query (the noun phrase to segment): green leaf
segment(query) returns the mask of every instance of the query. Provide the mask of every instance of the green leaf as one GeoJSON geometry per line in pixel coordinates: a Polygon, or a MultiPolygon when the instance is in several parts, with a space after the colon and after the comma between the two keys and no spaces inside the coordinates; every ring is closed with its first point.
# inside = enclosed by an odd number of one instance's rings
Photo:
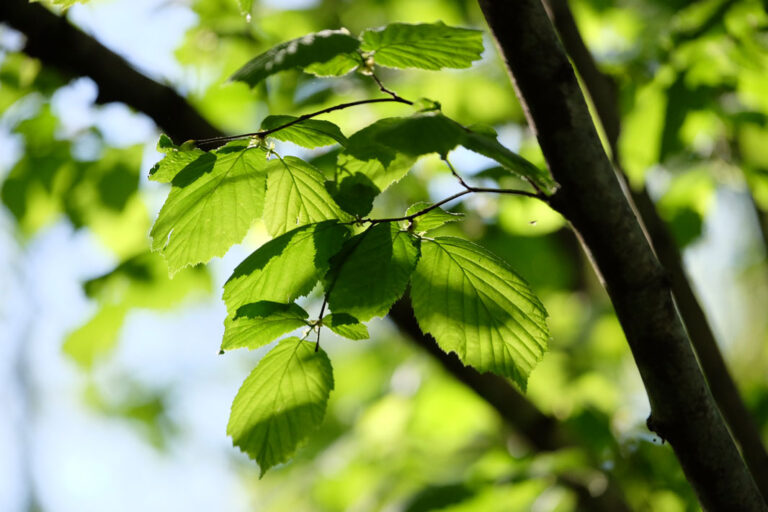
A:
{"type": "Polygon", "coordinates": [[[376,63],[383,66],[398,68],[416,68],[432,70],[438,70],[445,67],[454,68],[469,68],[474,60],[480,60],[483,49],[482,31],[447,26],[441,22],[432,24],[416,24],[394,23],[381,28],[365,30],[361,37],[362,41],[361,48],[364,52],[372,52],[376,63]]]}
{"type": "Polygon", "coordinates": [[[481,372],[490,371],[513,379],[524,390],[532,368],[540,361],[547,346],[549,332],[545,321],[547,314],[542,304],[529,287],[505,262],[476,244],[454,237],[438,237],[434,239],[423,239],[421,247],[422,255],[412,279],[411,295],[415,314],[422,330],[433,335],[440,347],[447,352],[455,352],[464,363],[472,366],[481,372]]]}
{"type": "Polygon", "coordinates": [[[233,444],[258,462],[262,476],[272,466],[286,461],[303,441],[322,423],[329,395],[334,386],[332,368],[329,359],[323,350],[315,351],[315,344],[294,337],[283,340],[263,358],[244,382],[233,401],[227,432],[233,438],[233,444]]]}
{"type": "Polygon", "coordinates": [[[225,319],[225,330],[221,347],[222,351],[245,347],[249,349],[257,348],[268,344],[280,336],[307,325],[306,321],[308,314],[304,309],[293,303],[288,304],[266,301],[261,301],[241,306],[233,317],[225,319]]]}
{"type": "MultiPolygon", "coordinates": [[[[461,221],[464,216],[462,213],[451,213],[437,207],[413,219],[413,224],[412,231],[418,233],[426,233],[442,226],[448,223],[461,221]]],[[[427,202],[418,202],[409,207],[406,212],[406,216],[412,215],[430,207],[432,205],[427,202]]]]}
{"type": "Polygon", "coordinates": [[[245,304],[264,301],[289,303],[301,296],[308,294],[330,266],[329,259],[338,252],[349,235],[348,228],[330,221],[301,227],[284,234],[263,245],[236,267],[232,275],[225,284],[223,298],[230,314],[245,304]]]}
{"type": "MultiPolygon", "coordinates": [[[[338,143],[342,145],[346,144],[347,140],[337,125],[330,122],[322,120],[308,119],[282,129],[270,134],[270,136],[283,141],[287,141],[308,148],[313,148],[331,145],[338,143]]],[[[264,119],[261,126],[261,130],[271,130],[279,127],[296,120],[298,117],[283,115],[273,115],[264,119]]]]}
{"type": "Polygon", "coordinates": [[[353,215],[361,217],[366,215],[371,211],[375,197],[379,194],[379,188],[366,176],[360,173],[342,177],[340,182],[330,181],[325,182],[325,186],[329,193],[337,204],[345,211],[353,215]]]}
{"type": "Polygon", "coordinates": [[[267,166],[266,151],[260,148],[250,148],[246,141],[237,141],[226,145],[214,152],[203,154],[195,161],[195,165],[188,165],[173,178],[171,191],[157,218],[151,232],[153,251],[161,251],[165,258],[171,275],[186,266],[208,261],[213,257],[223,255],[233,244],[238,243],[244,238],[253,221],[261,215],[264,203],[265,171],[267,166]]]}
{"type": "Polygon", "coordinates": [[[370,337],[366,326],[350,314],[343,313],[337,313],[325,316],[322,320],[322,325],[327,327],[335,333],[343,337],[354,340],[362,340],[370,337]]]}
{"type": "Polygon", "coordinates": [[[361,64],[361,57],[356,53],[349,53],[347,54],[341,54],[326,62],[320,63],[315,63],[305,67],[304,72],[313,74],[321,77],[342,76],[350,72],[356,68],[361,64]]]}
{"type": "Polygon", "coordinates": [[[195,172],[193,171],[186,171],[187,166],[195,166],[206,167],[209,163],[210,157],[203,151],[195,147],[184,148],[184,145],[180,146],[176,146],[167,135],[162,134],[157,145],[157,151],[165,153],[165,157],[153,166],[149,173],[149,178],[154,181],[165,183],[170,183],[177,174],[184,170],[187,172],[195,172]]]}
{"type": "Polygon", "coordinates": [[[111,353],[117,345],[119,334],[128,308],[122,304],[112,305],[108,304],[103,306],[91,319],[68,335],[63,344],[63,352],[84,368],[91,368],[95,362],[111,353]]]}
{"type": "Polygon", "coordinates": [[[345,30],[326,30],[282,43],[261,54],[250,61],[229,78],[234,81],[242,81],[253,87],[269,76],[282,71],[297,68],[303,68],[316,63],[325,63],[333,59],[337,56],[355,51],[361,43],[345,30]]]}
{"type": "Polygon", "coordinates": [[[522,157],[511,151],[498,142],[494,131],[488,127],[474,127],[482,131],[475,131],[460,124],[437,111],[418,112],[410,117],[388,118],[375,123],[378,127],[375,133],[377,142],[390,148],[391,151],[397,151],[413,157],[434,153],[444,157],[458,145],[462,145],[468,149],[493,159],[517,176],[531,180],[544,190],[552,190],[555,184],[546,172],[541,170],[522,157]]]}
{"type": "Polygon", "coordinates": [[[321,171],[299,158],[288,156],[275,162],[269,173],[264,213],[264,219],[267,229],[271,235],[276,236],[302,225],[328,220],[336,219],[351,221],[351,217],[338,207],[325,188],[324,183],[325,179],[321,171]]]}
{"type": "Polygon", "coordinates": [[[419,256],[419,240],[399,228],[395,223],[380,223],[349,239],[338,254],[331,259],[331,267],[325,280],[329,306],[333,312],[344,312],[364,321],[376,316],[384,316],[395,302],[403,295],[419,256]]]}
{"type": "Polygon", "coordinates": [[[378,121],[357,132],[350,137],[346,149],[338,154],[337,163],[340,174],[354,176],[358,174],[366,176],[382,192],[393,183],[401,179],[412,167],[416,159],[392,147],[383,144],[379,141],[381,133],[397,122],[398,117],[378,121]]]}

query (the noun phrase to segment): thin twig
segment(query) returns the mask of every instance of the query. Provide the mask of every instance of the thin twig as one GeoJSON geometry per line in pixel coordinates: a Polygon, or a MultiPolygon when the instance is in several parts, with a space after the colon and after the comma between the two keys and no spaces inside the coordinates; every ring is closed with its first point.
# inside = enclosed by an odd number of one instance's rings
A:
{"type": "Polygon", "coordinates": [[[322,320],[325,309],[326,308],[328,295],[326,294],[323,299],[323,300],[318,318],[318,321],[316,325],[317,333],[315,352],[318,352],[320,347],[320,337],[322,326],[322,320]]]}
{"type": "Polygon", "coordinates": [[[384,86],[382,82],[377,76],[374,72],[370,72],[370,75],[374,81],[375,81],[381,92],[390,95],[394,99],[398,101],[404,102],[410,105],[414,103],[401,97],[395,92],[391,90],[384,86]]]}
{"type": "Polygon", "coordinates": [[[447,158],[448,157],[443,157],[442,159],[446,164],[450,170],[453,175],[465,189],[469,190],[471,188],[463,179],[458,173],[455,169],[451,163],[447,158]]]}
{"type": "Polygon", "coordinates": [[[320,115],[347,108],[360,105],[367,104],[390,102],[396,102],[411,105],[413,103],[396,95],[391,98],[380,98],[361,100],[340,104],[327,108],[300,116],[293,120],[277,127],[271,129],[235,135],[227,136],[214,137],[195,141],[196,146],[217,144],[250,137],[264,137],[289,127],[306,120],[316,117],[320,115]]]}

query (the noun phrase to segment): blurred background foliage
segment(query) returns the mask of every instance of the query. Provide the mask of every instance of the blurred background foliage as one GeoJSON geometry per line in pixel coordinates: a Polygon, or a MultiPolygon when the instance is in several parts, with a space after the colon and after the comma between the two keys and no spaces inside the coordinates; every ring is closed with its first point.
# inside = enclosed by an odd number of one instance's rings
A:
{"type": "MultiPolygon", "coordinates": [[[[121,510],[170,508],[251,510],[388,511],[576,510],[578,497],[564,479],[576,480],[597,496],[614,480],[632,509],[675,512],[699,508],[670,448],[646,431],[647,398],[609,301],[563,218],[539,203],[518,197],[472,197],[453,209],[467,213],[465,222],[445,227],[445,233],[460,232],[502,256],[529,281],[550,311],[551,349],[530,379],[527,397],[577,436],[575,448],[539,453],[494,410],[383,319],[372,323],[372,341],[326,341],[337,380],[324,424],[292,461],[259,480],[256,466],[229,445],[224,432],[229,404],[239,383],[263,351],[216,356],[224,315],[219,300],[221,284],[241,257],[265,239],[258,224],[234,255],[168,278],[163,259],[148,252],[148,231],[167,191],[144,178],[159,154],[153,151],[159,132],[143,117],[122,105],[95,103],[97,86],[87,79],[64,76],[22,53],[23,36],[0,24],[0,144],[2,243],[3,338],[9,419],[3,434],[7,457],[7,510],[121,510]],[[207,500],[186,503],[182,497],[151,498],[165,482],[122,483],[150,495],[116,498],[98,477],[125,453],[127,437],[154,448],[127,459],[129,478],[160,464],[170,472],[195,462],[217,461],[207,500]],[[44,436],[53,402],[64,416],[95,416],[84,435],[47,442],[44,436]],[[73,466],[89,437],[110,448],[73,466]],[[131,431],[111,439],[114,424],[129,425],[131,431]]],[[[766,383],[768,188],[768,4],[757,0],[572,0],[570,4],[586,42],[600,66],[618,82],[622,120],[622,162],[633,186],[647,186],[680,248],[739,385],[764,434],[768,433],[768,389],[766,383]]],[[[327,28],[346,27],[352,32],[392,22],[433,22],[484,28],[480,12],[472,0],[318,0],[254,2],[249,22],[235,0],[142,1],[142,8],[177,28],[171,68],[141,62],[141,54],[127,54],[137,68],[173,85],[214,125],[228,132],[251,132],[267,114],[296,114],[379,94],[369,79],[359,73],[325,81],[292,71],[272,77],[253,91],[226,78],[252,56],[284,40],[327,28]]],[[[543,166],[543,160],[491,41],[487,38],[483,62],[464,72],[380,71],[385,84],[405,97],[438,99],[447,115],[466,123],[493,124],[504,144],[543,166]]],[[[421,161],[411,174],[376,201],[374,214],[399,214],[415,201],[443,198],[458,189],[448,171],[436,157],[421,161]]],[[[337,111],[328,116],[348,135],[385,115],[400,115],[402,107],[390,105],[337,111]]],[[[509,180],[479,157],[456,150],[451,159],[460,172],[483,184],[509,180]]],[[[99,38],[98,12],[130,8],[131,2],[96,0],[66,12],[99,38]]],[[[284,145],[283,152],[297,152],[326,169],[330,156],[284,145]]],[[[120,29],[137,39],[149,28],[126,25],[120,29]]]]}

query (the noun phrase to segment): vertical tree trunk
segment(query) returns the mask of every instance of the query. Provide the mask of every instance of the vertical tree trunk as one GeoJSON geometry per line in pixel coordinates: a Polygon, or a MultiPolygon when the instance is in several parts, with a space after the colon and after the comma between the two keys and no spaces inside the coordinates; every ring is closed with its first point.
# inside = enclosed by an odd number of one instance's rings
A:
{"type": "Polygon", "coordinates": [[[592,258],[616,310],[648,393],[652,410],[647,425],[672,446],[702,505],[709,510],[768,510],[741,458],[706,385],[673,302],[668,281],[626,199],[609,160],[604,152],[573,71],[539,0],[478,0],[499,47],[531,126],[536,134],[549,167],[560,186],[550,203],[572,224],[592,258]]]}

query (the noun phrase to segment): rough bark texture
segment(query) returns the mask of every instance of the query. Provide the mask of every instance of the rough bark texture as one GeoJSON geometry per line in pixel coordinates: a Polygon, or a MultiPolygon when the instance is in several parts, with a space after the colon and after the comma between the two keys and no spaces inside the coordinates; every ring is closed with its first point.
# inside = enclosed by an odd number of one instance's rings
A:
{"type": "Polygon", "coordinates": [[[604,152],[573,71],[540,0],[478,0],[481,8],[497,42],[529,121],[537,137],[552,174],[561,187],[550,202],[571,223],[589,252],[610,296],[631,348],[648,393],[652,410],[647,425],[672,446],[702,505],[709,510],[768,510],[731,437],[708,389],[674,305],[668,281],[623,193],[610,161],[604,152]]]}
{"type": "MultiPolygon", "coordinates": [[[[680,251],[660,215],[645,187],[639,190],[631,189],[631,196],[655,251],[664,268],[668,271],[674,298],[710,389],[719,407],[764,498],[768,500],[768,458],[758,427],[744,403],[722,355],[711,327],[686,274],[680,251]]],[[[620,120],[617,89],[612,79],[600,71],[582,39],[567,0],[544,0],[544,4],[565,48],[582,80],[591,99],[604,130],[616,169],[623,175],[618,143],[620,120]]],[[[706,27],[723,16],[722,6],[701,26],[706,27]]],[[[733,2],[727,2],[722,5],[728,7],[733,2]]]]}
{"type": "Polygon", "coordinates": [[[27,39],[24,52],[47,63],[55,63],[55,67],[67,74],[91,77],[98,85],[99,90],[98,103],[121,101],[148,115],[177,143],[185,142],[179,136],[198,139],[214,136],[219,132],[195,110],[188,107],[186,100],[170,87],[157,83],[132,68],[124,59],[72,25],[65,19],[57,16],[39,4],[31,4],[26,0],[0,0],[0,19],[26,35],[27,39]]]}
{"type": "MultiPolygon", "coordinates": [[[[172,89],[146,77],[132,68],[121,58],[75,27],[38,5],[30,5],[24,0],[0,0],[0,22],[6,22],[27,36],[25,51],[38,58],[45,64],[68,74],[91,77],[99,88],[99,101],[120,101],[152,118],[158,126],[176,142],[225,135],[210,124],[185,100],[172,89]],[[167,98],[168,104],[162,104],[163,98],[167,98]]],[[[447,354],[438,347],[433,339],[421,333],[409,304],[400,301],[389,315],[399,329],[440,363],[445,370],[474,391],[494,408],[510,427],[520,434],[530,446],[539,451],[548,451],[567,448],[577,445],[578,441],[553,418],[542,413],[528,401],[506,380],[491,374],[480,374],[472,368],[463,366],[454,354],[447,354]]],[[[621,512],[630,510],[613,480],[603,494],[594,496],[583,483],[563,477],[560,482],[572,489],[578,497],[580,511],[621,512]]]]}

